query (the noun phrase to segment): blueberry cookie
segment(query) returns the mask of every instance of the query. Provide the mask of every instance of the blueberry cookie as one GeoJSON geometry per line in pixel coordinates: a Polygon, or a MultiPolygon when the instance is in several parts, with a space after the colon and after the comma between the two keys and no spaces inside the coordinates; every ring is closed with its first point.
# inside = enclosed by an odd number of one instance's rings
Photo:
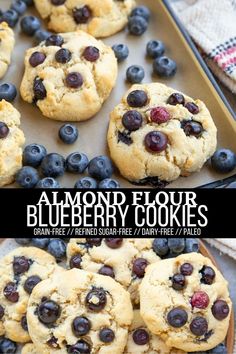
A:
{"type": "Polygon", "coordinates": [[[42,280],[47,278],[57,270],[61,270],[63,268],[58,267],[54,258],[44,251],[33,247],[26,247],[28,248],[19,247],[11,252],[1,260],[0,265],[0,336],[3,335],[12,340],[17,342],[24,343],[30,341],[27,324],[26,314],[28,301],[33,288],[42,280]]]}
{"type": "Polygon", "coordinates": [[[54,275],[51,279],[43,281],[35,287],[30,298],[27,314],[28,327],[31,338],[39,353],[48,354],[58,353],[62,354],[67,353],[84,353],[109,354],[111,353],[122,354],[126,344],[128,332],[128,328],[132,321],[133,313],[129,293],[125,291],[121,285],[109,277],[76,269],[72,269],[61,274],[54,275]]]}
{"type": "Polygon", "coordinates": [[[194,101],[189,97],[162,84],[153,83],[144,85],[135,85],[126,93],[121,102],[111,113],[108,135],[108,140],[111,156],[123,176],[134,183],[145,184],[149,183],[160,187],[180,176],[187,176],[191,173],[200,170],[207,159],[214,153],[216,146],[216,128],[209,112],[204,103],[199,100],[194,101]]]}
{"type": "Polygon", "coordinates": [[[117,281],[129,291],[133,303],[139,303],[139,285],[145,273],[145,269],[148,264],[156,262],[160,260],[159,256],[157,256],[153,249],[153,239],[135,238],[108,238],[104,239],[100,238],[71,238],[67,248],[67,252],[68,264],[70,268],[81,268],[87,271],[93,272],[114,278],[117,281]]]}
{"type": "Polygon", "coordinates": [[[186,353],[182,351],[174,348],[169,348],[165,343],[160,337],[153,334],[149,331],[140,315],[140,311],[136,308],[134,311],[134,316],[132,324],[129,331],[128,339],[124,354],[184,354],[186,353]]]}
{"type": "Polygon", "coordinates": [[[78,32],[52,35],[38,46],[27,51],[25,59],[25,72],[20,90],[22,98],[29,103],[35,103],[46,117],[53,119],[64,121],[80,121],[88,119],[95,115],[101,108],[103,103],[108,97],[115,84],[117,76],[117,61],[112,49],[83,31],[76,31],[78,32]]]}
{"type": "Polygon", "coordinates": [[[56,32],[71,32],[80,29],[96,37],[106,37],[114,34],[124,28],[128,21],[128,16],[135,4],[135,0],[59,0],[35,0],[36,7],[42,18],[48,20],[48,28],[56,32]]]}
{"type": "Polygon", "coordinates": [[[14,181],[14,177],[16,173],[22,166],[22,147],[25,141],[24,135],[22,131],[19,127],[20,123],[20,114],[11,104],[4,100],[1,100],[0,103],[0,187],[11,183],[14,181]]]}
{"type": "Polygon", "coordinates": [[[173,259],[164,260],[147,268],[146,274],[140,287],[140,306],[141,315],[150,331],[155,334],[160,336],[166,343],[169,347],[175,347],[189,352],[204,351],[214,348],[225,339],[229,325],[230,315],[232,305],[229,295],[227,282],[208,258],[196,253],[191,253],[179,256],[173,259]]]}
{"type": "Polygon", "coordinates": [[[7,70],[11,60],[11,55],[14,48],[15,42],[14,34],[13,30],[9,27],[7,23],[3,22],[4,23],[0,23],[0,80],[4,76],[7,70]]]}

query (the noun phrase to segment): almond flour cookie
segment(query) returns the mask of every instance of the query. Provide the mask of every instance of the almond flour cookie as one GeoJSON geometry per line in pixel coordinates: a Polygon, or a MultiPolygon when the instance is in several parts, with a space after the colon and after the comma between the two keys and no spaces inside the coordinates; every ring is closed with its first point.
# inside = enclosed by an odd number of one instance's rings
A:
{"type": "Polygon", "coordinates": [[[152,83],[151,84],[135,85],[126,93],[121,102],[111,113],[108,134],[108,140],[111,156],[123,176],[134,183],[143,184],[150,184],[161,187],[167,183],[176,179],[180,176],[187,176],[191,173],[200,170],[205,162],[214,152],[216,148],[216,128],[209,112],[204,103],[199,100],[193,101],[193,99],[176,91],[162,84],[152,83]]]}
{"type": "Polygon", "coordinates": [[[31,247],[20,247],[7,254],[0,262],[0,336],[4,336],[14,341],[22,343],[30,341],[27,325],[26,314],[29,297],[34,286],[42,280],[47,278],[56,271],[61,271],[62,268],[58,267],[54,258],[46,252],[37,248],[31,247]]]}
{"type": "Polygon", "coordinates": [[[111,353],[122,354],[126,344],[128,333],[128,328],[132,321],[133,313],[129,293],[125,291],[121,285],[109,277],[104,276],[76,269],[72,269],[61,274],[54,275],[51,279],[43,281],[35,287],[30,298],[27,314],[27,318],[30,336],[37,349],[39,354],[51,354],[56,353],[60,354],[73,353],[109,354],[111,353]]]}
{"type": "Polygon", "coordinates": [[[106,37],[114,34],[124,28],[128,21],[128,16],[135,4],[135,0],[55,0],[35,0],[35,5],[42,18],[48,20],[48,28],[56,32],[71,32],[80,29],[96,37],[106,37]]]}
{"type": "Polygon", "coordinates": [[[0,80],[4,76],[7,70],[11,60],[11,55],[14,48],[15,42],[14,34],[13,30],[9,27],[7,23],[3,22],[4,23],[0,23],[0,80]]]}
{"type": "Polygon", "coordinates": [[[38,46],[27,51],[25,59],[25,72],[20,90],[22,98],[29,103],[35,103],[46,117],[57,120],[66,121],[80,121],[88,119],[95,115],[101,108],[103,103],[108,97],[115,84],[117,76],[117,61],[112,49],[96,39],[82,31],[57,35],[52,35],[38,46]]]}
{"type": "Polygon", "coordinates": [[[0,103],[0,187],[12,183],[14,180],[15,173],[22,167],[22,147],[25,141],[24,135],[21,129],[19,129],[20,121],[20,114],[11,104],[4,100],[1,100],[0,103]]]}
{"type": "Polygon", "coordinates": [[[160,260],[159,256],[153,251],[152,245],[154,239],[135,238],[108,238],[104,239],[100,238],[71,238],[67,248],[68,265],[72,268],[81,268],[88,271],[112,277],[129,291],[133,303],[139,303],[139,285],[145,273],[145,269],[148,264],[156,262],[160,260]]]}
{"type": "Polygon", "coordinates": [[[153,334],[149,331],[140,315],[140,312],[137,308],[134,312],[134,316],[132,324],[130,328],[129,333],[127,344],[125,349],[124,354],[179,354],[187,354],[180,350],[173,348],[169,348],[161,338],[153,334]]]}
{"type": "Polygon", "coordinates": [[[232,304],[229,295],[227,282],[208,258],[196,253],[191,253],[179,256],[173,259],[164,260],[147,268],[146,274],[140,287],[140,309],[141,315],[150,331],[159,336],[165,341],[168,346],[178,348],[188,352],[205,351],[214,348],[225,339],[228,329],[232,304]]]}

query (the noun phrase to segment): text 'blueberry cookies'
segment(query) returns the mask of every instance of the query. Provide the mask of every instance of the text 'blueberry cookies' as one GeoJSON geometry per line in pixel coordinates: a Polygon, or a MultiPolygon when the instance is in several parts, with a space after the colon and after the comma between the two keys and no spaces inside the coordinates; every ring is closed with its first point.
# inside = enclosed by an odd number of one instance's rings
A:
{"type": "Polygon", "coordinates": [[[123,176],[130,181],[141,184],[149,183],[160,187],[176,179],[180,176],[187,176],[191,173],[200,170],[208,158],[214,153],[216,146],[216,127],[208,110],[203,102],[199,100],[194,101],[189,97],[178,92],[162,84],[154,83],[150,84],[135,85],[126,93],[121,102],[111,113],[108,134],[108,140],[111,156],[123,176]]]}
{"type": "Polygon", "coordinates": [[[135,0],[56,0],[35,0],[35,5],[42,18],[48,20],[48,28],[56,32],[71,32],[80,29],[96,37],[106,37],[114,34],[124,28],[128,21],[128,16],[135,5],[135,0]]]}
{"type": "Polygon", "coordinates": [[[170,347],[175,347],[190,352],[205,351],[213,348],[225,340],[228,329],[232,304],[229,297],[228,284],[222,275],[216,268],[209,259],[197,253],[188,253],[172,259],[165,260],[149,266],[140,287],[140,309],[141,315],[150,331],[155,334],[160,336],[166,343],[170,347]]]}
{"type": "Polygon", "coordinates": [[[11,60],[11,55],[14,48],[15,42],[14,34],[13,30],[9,27],[7,23],[3,22],[4,23],[0,23],[0,80],[4,76],[7,70],[11,60]]]}
{"type": "Polygon", "coordinates": [[[115,84],[117,76],[117,61],[112,49],[83,31],[80,31],[71,33],[52,35],[38,46],[27,51],[25,59],[25,71],[20,90],[22,98],[29,103],[35,103],[46,117],[57,120],[66,121],[80,121],[88,119],[95,115],[101,108],[103,103],[108,97],[115,84]]]}

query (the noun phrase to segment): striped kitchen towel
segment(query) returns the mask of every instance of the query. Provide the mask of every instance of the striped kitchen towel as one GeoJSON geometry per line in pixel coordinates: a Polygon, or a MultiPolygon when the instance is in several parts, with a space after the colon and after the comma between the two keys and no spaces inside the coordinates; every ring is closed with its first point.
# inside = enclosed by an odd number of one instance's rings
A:
{"type": "Polygon", "coordinates": [[[219,249],[222,253],[226,254],[235,259],[236,259],[236,238],[218,238],[210,239],[206,238],[205,240],[211,245],[219,249]]]}

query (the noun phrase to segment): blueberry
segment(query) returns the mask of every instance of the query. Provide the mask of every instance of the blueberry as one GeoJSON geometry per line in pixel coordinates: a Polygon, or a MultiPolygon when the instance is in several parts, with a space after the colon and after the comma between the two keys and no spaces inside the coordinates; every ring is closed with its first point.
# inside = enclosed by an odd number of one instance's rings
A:
{"type": "Polygon", "coordinates": [[[107,178],[103,180],[99,183],[98,188],[101,189],[113,189],[120,188],[120,186],[119,182],[114,179],[108,178],[107,178]]]}
{"type": "Polygon", "coordinates": [[[76,72],[72,72],[68,74],[67,75],[65,81],[67,87],[71,88],[76,89],[82,86],[84,81],[83,78],[83,77],[80,73],[76,72]]]}
{"type": "Polygon", "coordinates": [[[178,291],[183,290],[185,287],[185,277],[184,275],[180,273],[175,273],[177,274],[174,274],[171,280],[172,281],[172,285],[173,289],[174,289],[178,291]]]}
{"type": "Polygon", "coordinates": [[[34,2],[34,0],[21,0],[26,3],[27,6],[32,6],[34,2]]]}
{"type": "Polygon", "coordinates": [[[74,8],[72,12],[74,20],[77,24],[86,24],[88,22],[92,15],[92,11],[89,6],[85,5],[85,6],[78,8],[74,8]]]}
{"type": "Polygon", "coordinates": [[[74,152],[75,153],[71,153],[66,159],[66,169],[68,172],[79,173],[83,173],[87,167],[89,162],[88,158],[84,153],[74,152]]]}
{"type": "Polygon", "coordinates": [[[136,277],[137,276],[139,278],[143,278],[145,274],[146,267],[148,266],[148,261],[146,259],[142,258],[137,258],[133,261],[133,265],[132,270],[136,277]]]}
{"type": "Polygon", "coordinates": [[[156,254],[161,257],[165,256],[169,252],[168,239],[164,238],[158,238],[154,239],[152,246],[153,249],[156,254]]]}
{"type": "Polygon", "coordinates": [[[127,102],[130,107],[141,107],[145,106],[148,102],[148,96],[146,92],[142,90],[134,90],[129,93],[127,97],[127,102]]]}
{"type": "Polygon", "coordinates": [[[68,144],[72,144],[77,140],[78,136],[78,130],[76,126],[72,124],[64,124],[59,130],[59,137],[64,143],[68,144]]]}
{"type": "Polygon", "coordinates": [[[168,140],[168,139],[167,135],[160,131],[150,131],[145,137],[144,143],[147,150],[153,152],[158,152],[156,153],[163,151],[167,148],[168,140]]]}
{"type": "Polygon", "coordinates": [[[225,173],[231,172],[236,166],[236,156],[234,152],[228,149],[218,149],[214,154],[211,159],[211,163],[213,168],[218,172],[225,173]]]}
{"type": "Polygon", "coordinates": [[[9,339],[5,338],[1,338],[0,341],[0,353],[3,354],[11,354],[16,353],[17,348],[17,344],[9,339]]]}
{"type": "Polygon", "coordinates": [[[127,69],[126,74],[127,81],[131,83],[131,84],[140,83],[141,83],[145,76],[145,72],[143,68],[144,67],[142,67],[138,65],[132,65],[127,69]]]}
{"type": "Polygon", "coordinates": [[[99,334],[99,338],[102,342],[106,343],[110,343],[113,342],[114,338],[115,338],[115,334],[113,330],[109,328],[104,328],[100,330],[99,334]]]}
{"type": "Polygon", "coordinates": [[[119,63],[120,62],[121,62],[125,60],[129,55],[129,50],[127,45],[123,44],[116,44],[112,46],[112,48],[116,57],[119,63]]]}
{"type": "Polygon", "coordinates": [[[78,180],[75,184],[74,188],[79,189],[94,189],[98,187],[97,181],[93,178],[89,177],[83,177],[82,179],[78,180]]]}
{"type": "Polygon", "coordinates": [[[27,35],[29,36],[33,36],[36,31],[41,27],[41,23],[37,17],[30,15],[31,16],[26,16],[21,19],[20,23],[22,32],[27,35]]]}
{"type": "Polygon", "coordinates": [[[156,40],[150,40],[147,44],[146,48],[147,56],[153,59],[163,56],[163,55],[165,51],[165,47],[162,41],[156,40]]]}
{"type": "Polygon", "coordinates": [[[27,245],[31,242],[31,238],[15,238],[15,241],[20,245],[27,245]]]}
{"type": "Polygon", "coordinates": [[[94,62],[98,60],[100,56],[100,52],[99,49],[93,46],[87,46],[84,51],[83,54],[83,56],[87,61],[94,62]]]}
{"type": "Polygon", "coordinates": [[[25,147],[23,153],[23,164],[26,165],[34,167],[38,167],[41,163],[43,159],[47,154],[47,150],[46,149],[43,145],[37,144],[30,144],[25,147]]]}
{"type": "Polygon", "coordinates": [[[42,100],[47,96],[47,92],[45,87],[43,83],[43,80],[38,77],[37,76],[34,80],[33,84],[34,100],[36,103],[38,100],[42,100]]]}
{"type": "Polygon", "coordinates": [[[38,317],[41,322],[47,325],[50,325],[56,322],[56,321],[60,316],[61,312],[61,308],[60,307],[55,301],[51,300],[44,300],[46,301],[42,301],[38,307],[38,317]]]}
{"type": "Polygon", "coordinates": [[[193,120],[183,120],[181,123],[181,127],[184,131],[187,137],[188,136],[194,136],[197,138],[201,137],[203,133],[203,127],[201,123],[193,120]]]}
{"type": "Polygon", "coordinates": [[[38,283],[42,281],[42,280],[39,276],[35,275],[33,275],[29,277],[25,280],[24,285],[24,290],[29,294],[31,294],[33,289],[38,283]]]}
{"type": "Polygon", "coordinates": [[[71,52],[67,49],[66,48],[62,48],[58,50],[55,55],[55,60],[59,63],[64,64],[70,61],[72,56],[71,52]]]}
{"type": "Polygon", "coordinates": [[[5,12],[4,12],[0,18],[0,22],[6,22],[11,28],[15,27],[16,23],[17,24],[19,17],[18,13],[15,10],[11,9],[10,9],[5,12]]]}
{"type": "Polygon", "coordinates": [[[61,187],[58,181],[51,177],[46,177],[40,180],[39,181],[36,185],[36,188],[41,189],[46,189],[57,188],[61,188],[61,187]]]}
{"type": "Polygon", "coordinates": [[[81,316],[78,316],[77,318],[76,316],[72,323],[72,330],[75,336],[78,337],[85,335],[90,331],[91,327],[91,323],[89,319],[85,317],[81,316]]]}
{"type": "Polygon", "coordinates": [[[54,153],[50,153],[43,158],[41,165],[42,172],[44,176],[49,177],[56,177],[61,176],[64,174],[65,170],[65,159],[60,154],[54,153]]]}
{"type": "Polygon", "coordinates": [[[102,180],[111,177],[114,169],[111,160],[106,156],[100,156],[93,158],[89,163],[88,167],[88,171],[91,177],[96,178],[94,179],[102,180]]]}
{"type": "Polygon", "coordinates": [[[141,36],[147,29],[148,27],[148,23],[143,17],[139,16],[134,16],[129,18],[128,27],[128,31],[129,29],[130,34],[137,36],[141,36]]]}
{"type": "Polygon", "coordinates": [[[48,238],[32,238],[32,241],[31,239],[32,246],[42,249],[44,249],[48,246],[50,239],[48,238]]]}
{"type": "Polygon", "coordinates": [[[15,275],[20,275],[28,271],[30,267],[30,260],[23,256],[14,257],[14,258],[12,266],[14,274],[15,275]]]}
{"type": "Polygon", "coordinates": [[[179,328],[185,325],[188,319],[188,315],[186,311],[184,309],[180,308],[174,308],[169,312],[167,316],[167,320],[170,325],[175,328],[179,328]]]}
{"type": "Polygon", "coordinates": [[[15,0],[12,4],[10,8],[14,10],[20,15],[21,15],[26,11],[27,7],[24,1],[20,0],[15,0]]]}
{"type": "Polygon", "coordinates": [[[52,34],[46,39],[45,43],[45,46],[59,46],[59,47],[63,45],[64,41],[64,39],[61,35],[57,34],[52,34]]]}
{"type": "Polygon", "coordinates": [[[150,19],[151,13],[149,9],[145,6],[139,6],[135,8],[134,8],[131,13],[130,17],[136,16],[140,16],[144,18],[147,21],[151,20],[150,19]]]}
{"type": "Polygon", "coordinates": [[[36,169],[32,167],[28,166],[25,166],[19,170],[16,175],[16,181],[21,187],[26,188],[31,188],[35,187],[39,180],[39,175],[36,169]]]}
{"type": "Polygon", "coordinates": [[[155,59],[153,65],[153,67],[154,73],[162,77],[169,77],[174,76],[177,70],[177,66],[175,61],[165,56],[161,56],[161,57],[155,59]]]}
{"type": "Polygon", "coordinates": [[[36,44],[38,44],[50,37],[51,33],[43,29],[39,29],[34,33],[34,37],[36,44]]]}
{"type": "Polygon", "coordinates": [[[225,347],[224,343],[219,344],[217,347],[216,347],[212,349],[207,352],[209,354],[225,354],[229,353],[227,351],[226,345],[225,347]]]}
{"type": "Polygon", "coordinates": [[[136,329],[133,333],[132,337],[135,344],[139,345],[143,345],[142,346],[147,344],[148,343],[150,338],[148,333],[145,329],[139,328],[141,329],[136,329]]]}
{"type": "Polygon", "coordinates": [[[170,251],[171,252],[175,254],[180,254],[184,251],[185,245],[185,239],[183,238],[169,238],[168,240],[168,244],[170,251]]]}
{"type": "Polygon", "coordinates": [[[56,259],[60,260],[65,257],[66,253],[66,244],[63,240],[58,238],[59,239],[51,239],[48,245],[47,250],[49,253],[53,255],[56,259]]]}
{"type": "Polygon", "coordinates": [[[93,287],[92,290],[89,291],[85,299],[85,304],[86,306],[89,310],[97,313],[103,310],[105,307],[107,303],[107,296],[106,292],[103,288],[99,288],[93,287]]]}
{"type": "Polygon", "coordinates": [[[0,100],[4,99],[5,100],[9,102],[12,102],[15,98],[17,94],[16,86],[10,83],[5,83],[0,85],[0,100]]]}
{"type": "Polygon", "coordinates": [[[198,239],[194,238],[187,238],[185,241],[185,246],[184,253],[199,252],[199,243],[198,239]]]}
{"type": "Polygon", "coordinates": [[[4,122],[0,122],[0,139],[5,139],[8,135],[10,131],[9,127],[4,122]]]}
{"type": "Polygon", "coordinates": [[[208,329],[208,325],[207,321],[204,317],[200,316],[196,317],[195,317],[190,324],[190,331],[195,335],[199,337],[202,336],[207,333],[208,329]]]}
{"type": "Polygon", "coordinates": [[[125,128],[130,131],[135,131],[139,129],[142,125],[143,121],[143,118],[141,113],[135,110],[129,110],[123,115],[122,119],[122,123],[125,128]]]}

